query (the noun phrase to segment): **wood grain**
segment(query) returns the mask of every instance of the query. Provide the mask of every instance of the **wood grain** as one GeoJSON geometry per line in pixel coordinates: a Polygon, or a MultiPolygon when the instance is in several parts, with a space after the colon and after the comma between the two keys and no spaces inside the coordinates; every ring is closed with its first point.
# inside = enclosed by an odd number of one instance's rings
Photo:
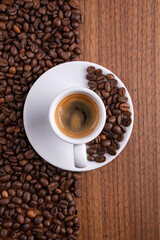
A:
{"type": "Polygon", "coordinates": [[[79,216],[81,224],[81,231],[79,240],[156,240],[160,239],[160,135],[160,82],[159,78],[160,60],[159,52],[160,48],[160,0],[80,0],[80,6],[82,13],[84,13],[85,21],[81,28],[82,51],[83,53],[81,59],[94,62],[103,65],[115,73],[124,83],[127,87],[131,95],[133,101],[135,114],[135,119],[133,132],[130,141],[119,157],[104,167],[100,169],[82,174],[82,198],[78,201],[79,211],[79,216]]]}

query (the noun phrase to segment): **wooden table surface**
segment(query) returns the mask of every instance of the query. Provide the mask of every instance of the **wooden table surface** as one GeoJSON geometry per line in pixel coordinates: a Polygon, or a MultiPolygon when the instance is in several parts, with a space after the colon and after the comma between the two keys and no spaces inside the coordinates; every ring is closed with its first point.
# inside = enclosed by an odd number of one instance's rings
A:
{"type": "Polygon", "coordinates": [[[103,65],[115,73],[124,83],[127,87],[133,100],[135,115],[134,129],[130,140],[123,152],[114,160],[103,168],[82,174],[82,198],[78,201],[79,211],[79,216],[81,224],[81,232],[79,240],[142,240],[156,240],[160,239],[160,149],[160,81],[159,76],[160,60],[159,56],[160,28],[160,16],[159,5],[160,1],[156,0],[79,0],[82,13],[84,13],[85,21],[81,28],[82,51],[83,53],[81,59],[91,61],[103,65]]]}

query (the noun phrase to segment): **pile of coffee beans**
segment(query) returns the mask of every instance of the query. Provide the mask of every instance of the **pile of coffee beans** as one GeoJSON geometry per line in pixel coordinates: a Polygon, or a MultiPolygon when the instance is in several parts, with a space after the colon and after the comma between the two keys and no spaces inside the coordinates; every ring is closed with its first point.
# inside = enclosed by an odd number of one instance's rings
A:
{"type": "Polygon", "coordinates": [[[130,125],[132,120],[131,117],[131,113],[129,110],[130,106],[128,103],[128,99],[125,95],[126,92],[124,87],[118,88],[118,82],[113,74],[104,75],[101,69],[96,69],[92,65],[87,68],[88,75],[87,73],[86,78],[88,81],[88,87],[100,96],[105,106],[106,110],[106,122],[103,130],[99,136],[95,139],[87,144],[88,146],[87,150],[88,156],[88,161],[105,162],[106,158],[105,154],[107,153],[111,155],[116,155],[118,149],[120,149],[120,145],[119,142],[123,141],[126,131],[126,127],[130,125]]]}
{"type": "Polygon", "coordinates": [[[0,239],[41,240],[59,239],[66,240],[76,240],[79,233],[80,226],[76,215],[78,210],[75,204],[74,198],[82,196],[79,190],[80,184],[80,174],[68,172],[56,168],[47,163],[33,150],[26,137],[23,124],[23,107],[26,96],[29,90],[35,81],[39,76],[50,68],[56,65],[67,61],[78,60],[81,53],[79,46],[80,41],[79,34],[79,26],[83,20],[81,13],[75,0],[59,0],[55,1],[41,0],[2,0],[0,4],[0,239]]]}
{"type": "Polygon", "coordinates": [[[48,239],[59,239],[68,240],[77,239],[80,226],[76,215],[78,210],[75,204],[74,196],[80,197],[81,195],[78,189],[80,185],[79,180],[81,176],[76,173],[67,172],[56,168],[44,162],[36,156],[32,158],[33,150],[27,150],[30,151],[28,158],[19,161],[18,165],[16,160],[5,161],[4,167],[1,166],[0,171],[0,187],[1,191],[0,198],[0,239],[14,239],[27,240],[41,239],[39,240],[48,239]]]}

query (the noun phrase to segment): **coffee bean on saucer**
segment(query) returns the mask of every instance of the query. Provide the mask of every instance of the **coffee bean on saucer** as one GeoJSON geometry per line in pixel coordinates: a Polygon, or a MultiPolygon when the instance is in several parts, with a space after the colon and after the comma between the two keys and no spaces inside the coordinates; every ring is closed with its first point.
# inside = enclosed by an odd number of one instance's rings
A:
{"type": "Polygon", "coordinates": [[[109,153],[111,155],[116,155],[116,151],[113,146],[108,146],[107,149],[107,153],[109,153]]]}
{"type": "Polygon", "coordinates": [[[102,100],[105,106],[106,110],[106,122],[103,130],[101,134],[95,139],[89,143],[87,143],[88,147],[87,149],[88,157],[87,157],[89,161],[94,161],[101,162],[105,161],[104,157],[102,158],[106,152],[111,155],[116,155],[118,149],[120,149],[120,145],[119,142],[123,142],[124,136],[127,130],[125,127],[128,127],[131,123],[131,113],[129,110],[130,106],[128,103],[128,98],[125,96],[126,92],[125,88],[121,87],[120,89],[118,86],[118,82],[115,78],[114,74],[110,74],[104,75],[102,69],[97,69],[90,65],[87,69],[87,73],[86,78],[88,81],[88,85],[102,100]]]}
{"type": "Polygon", "coordinates": [[[99,144],[92,144],[91,146],[90,144],[90,149],[97,149],[101,147],[101,145],[99,144]]]}
{"type": "Polygon", "coordinates": [[[95,157],[95,161],[100,163],[105,161],[106,159],[107,158],[103,155],[99,155],[95,157]]]}
{"type": "Polygon", "coordinates": [[[97,154],[100,155],[104,155],[106,152],[106,148],[100,148],[97,150],[97,154]]]}
{"type": "Polygon", "coordinates": [[[111,145],[111,141],[108,139],[106,139],[101,142],[102,147],[105,147],[106,149],[106,147],[111,145]]]}
{"type": "Polygon", "coordinates": [[[128,118],[123,119],[123,126],[128,127],[131,123],[132,121],[130,117],[126,117],[128,118]]]}
{"type": "Polygon", "coordinates": [[[94,81],[89,81],[88,84],[88,86],[92,89],[96,88],[97,87],[97,83],[94,81]]]}
{"type": "Polygon", "coordinates": [[[107,133],[108,132],[112,129],[113,125],[112,123],[106,122],[105,127],[104,125],[104,129],[107,133]]]}
{"type": "Polygon", "coordinates": [[[106,76],[107,80],[114,80],[114,75],[112,74],[107,74],[106,76]]]}
{"type": "Polygon", "coordinates": [[[115,140],[111,140],[111,144],[115,150],[118,150],[120,147],[120,145],[117,139],[113,139],[115,140]]]}
{"type": "Polygon", "coordinates": [[[95,71],[95,67],[91,66],[90,65],[87,69],[88,74],[93,74],[95,71]]]}
{"type": "Polygon", "coordinates": [[[121,103],[119,108],[121,108],[119,109],[125,112],[129,110],[130,106],[128,103],[121,103]]]}
{"type": "Polygon", "coordinates": [[[96,158],[92,155],[88,155],[87,159],[90,161],[94,161],[95,159],[96,158]]]}
{"type": "Polygon", "coordinates": [[[97,149],[89,148],[87,148],[87,153],[90,154],[96,154],[97,153],[97,149]]]}
{"type": "Polygon", "coordinates": [[[112,129],[113,133],[117,134],[117,135],[121,134],[121,129],[118,125],[114,125],[112,129]]]}
{"type": "Polygon", "coordinates": [[[102,70],[100,69],[96,69],[95,71],[95,75],[97,75],[97,76],[102,74],[102,70]]]}
{"type": "Polygon", "coordinates": [[[124,134],[120,134],[120,136],[119,134],[117,138],[118,142],[119,142],[123,141],[124,137],[124,134]]]}

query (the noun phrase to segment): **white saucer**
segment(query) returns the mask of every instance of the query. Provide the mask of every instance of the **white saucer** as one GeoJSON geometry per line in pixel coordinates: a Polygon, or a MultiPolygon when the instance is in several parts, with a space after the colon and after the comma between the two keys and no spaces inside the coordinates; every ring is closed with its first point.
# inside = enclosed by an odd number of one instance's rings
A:
{"type": "Polygon", "coordinates": [[[113,73],[105,68],[97,64],[81,61],[77,61],[75,62],[70,62],[62,64],[52,68],[43,74],[35,83],[32,87],[28,94],[24,107],[24,125],[27,136],[29,140],[33,147],[40,156],[47,161],[55,166],[66,170],[77,171],[87,171],[95,169],[103,166],[108,163],[115,158],[123,149],[127,143],[131,134],[133,126],[134,115],[133,110],[133,106],[132,101],[128,92],[124,85],[119,78],[115,74],[115,77],[118,81],[118,86],[126,89],[126,95],[128,98],[128,102],[130,105],[130,110],[132,113],[132,123],[128,128],[123,141],[119,144],[121,145],[120,150],[117,151],[117,155],[113,156],[106,154],[106,161],[102,163],[87,161],[87,167],[83,168],[77,168],[74,166],[73,151],[73,145],[68,143],[64,142],[55,135],[50,126],[48,118],[49,108],[52,101],[58,93],[67,88],[76,86],[87,87],[86,72],[87,67],[91,65],[97,68],[101,68],[104,74],[113,73]]]}

